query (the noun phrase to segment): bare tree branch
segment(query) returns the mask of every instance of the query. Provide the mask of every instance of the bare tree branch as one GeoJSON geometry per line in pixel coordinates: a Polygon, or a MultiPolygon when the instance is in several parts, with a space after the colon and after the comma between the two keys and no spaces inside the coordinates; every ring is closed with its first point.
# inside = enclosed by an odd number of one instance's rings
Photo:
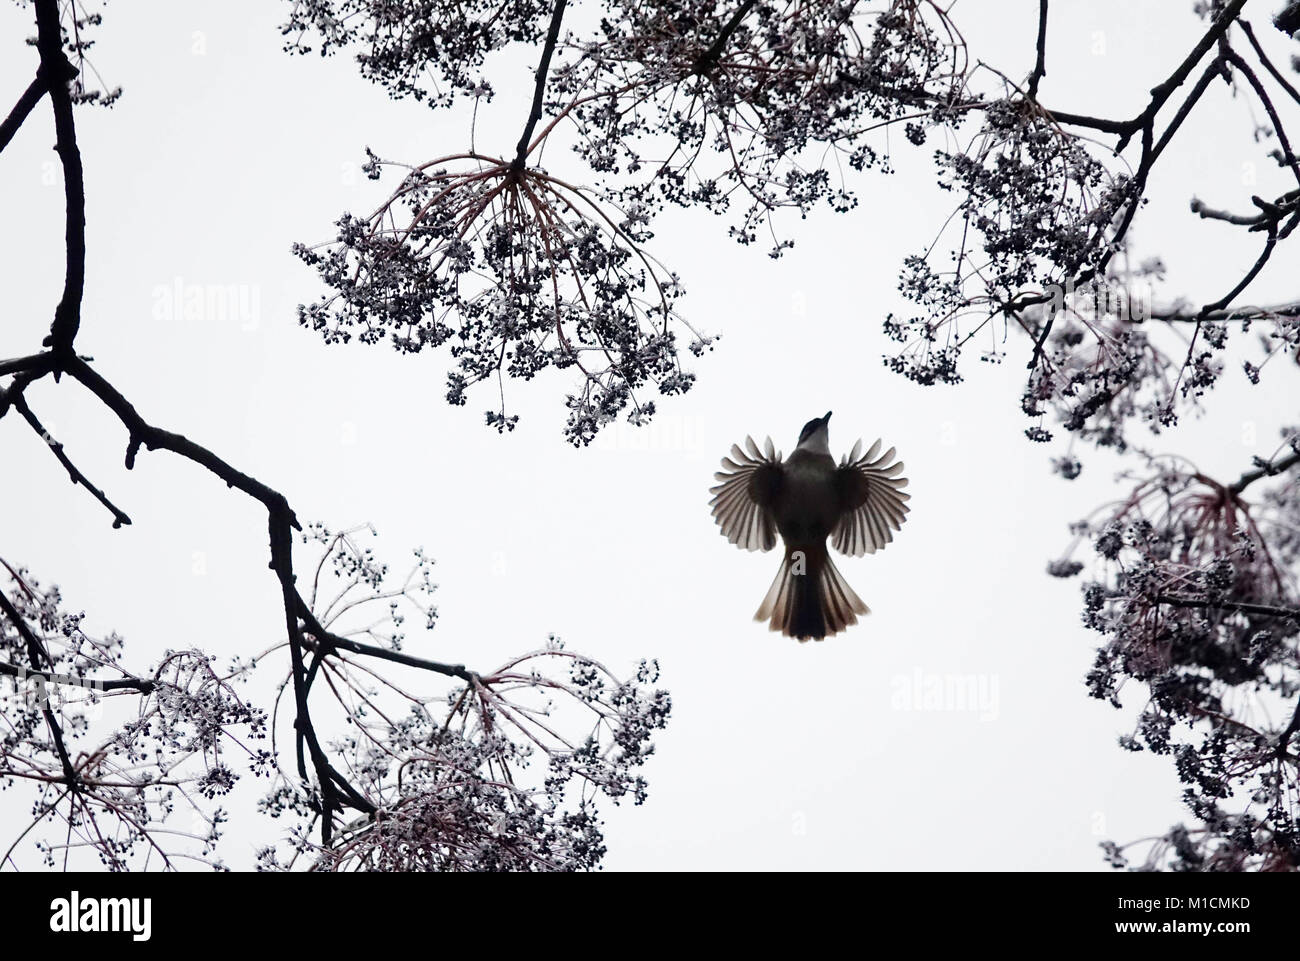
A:
{"type": "Polygon", "coordinates": [[[63,295],[56,309],[50,333],[43,343],[57,353],[70,353],[79,327],[85,272],[85,194],[82,162],[76,139],[72,100],[68,88],[69,73],[74,77],[78,73],[63,54],[58,0],[35,0],[38,33],[37,46],[42,61],[38,72],[45,77],[54,113],[56,137],[55,148],[64,168],[66,269],[63,295]]]}
{"type": "Polygon", "coordinates": [[[45,76],[38,74],[0,125],[0,153],[4,150],[30,113],[45,94],[47,87],[45,76]]]}
{"type": "Polygon", "coordinates": [[[130,518],[107,498],[103,491],[88,480],[67,455],[62,444],[49,433],[31,410],[22,394],[12,399],[13,405],[47,446],[67,471],[73,484],[84,486],[113,516],[113,528],[131,524],[130,518]]]}
{"type": "Polygon", "coordinates": [[[534,130],[542,116],[544,97],[552,56],[558,40],[567,0],[556,0],[539,65],[535,73],[535,86],[533,100],[528,119],[517,146],[516,155],[512,163],[512,169],[517,173],[524,169],[534,130]]]}

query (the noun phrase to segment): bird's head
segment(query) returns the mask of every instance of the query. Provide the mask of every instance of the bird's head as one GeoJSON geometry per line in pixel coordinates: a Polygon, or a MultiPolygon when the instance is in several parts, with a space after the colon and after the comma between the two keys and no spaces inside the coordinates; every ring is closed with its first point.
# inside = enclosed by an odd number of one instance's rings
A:
{"type": "Polygon", "coordinates": [[[817,453],[829,454],[828,437],[828,423],[832,412],[827,412],[825,416],[811,420],[802,429],[796,449],[802,449],[817,453]]]}

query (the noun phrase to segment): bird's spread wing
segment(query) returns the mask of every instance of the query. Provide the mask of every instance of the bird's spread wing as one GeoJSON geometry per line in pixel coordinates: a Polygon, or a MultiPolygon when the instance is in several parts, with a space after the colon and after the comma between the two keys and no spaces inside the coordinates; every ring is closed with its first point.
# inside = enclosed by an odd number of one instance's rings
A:
{"type": "Polygon", "coordinates": [[[893,531],[899,531],[909,509],[905,503],[911,496],[900,490],[908,484],[908,479],[896,476],[904,470],[903,462],[891,463],[895,454],[894,447],[877,457],[882,442],[878,439],[865,454],[861,454],[862,444],[859,440],[837,469],[836,481],[841,507],[841,517],[833,531],[833,545],[837,551],[850,556],[859,556],[882,549],[892,541],[893,531]]]}
{"type": "Polygon", "coordinates": [[[770,550],[776,545],[777,535],[771,508],[777,497],[782,478],[781,457],[768,437],[762,452],[751,438],[746,437],[746,452],[736,445],[732,446],[730,456],[722,459],[723,470],[714,474],[720,483],[712,488],[712,512],[728,541],[746,550],[770,550]]]}

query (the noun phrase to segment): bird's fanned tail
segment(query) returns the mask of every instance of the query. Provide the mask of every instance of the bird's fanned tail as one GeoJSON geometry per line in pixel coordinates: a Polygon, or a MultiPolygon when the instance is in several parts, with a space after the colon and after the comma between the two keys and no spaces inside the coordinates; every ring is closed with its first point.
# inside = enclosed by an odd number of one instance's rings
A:
{"type": "Polygon", "coordinates": [[[826,550],[825,544],[799,549],[787,547],[784,560],[754,619],[770,622],[770,629],[804,641],[811,639],[819,640],[837,633],[857,622],[857,615],[867,615],[871,611],[846,582],[834,565],[826,550]]]}

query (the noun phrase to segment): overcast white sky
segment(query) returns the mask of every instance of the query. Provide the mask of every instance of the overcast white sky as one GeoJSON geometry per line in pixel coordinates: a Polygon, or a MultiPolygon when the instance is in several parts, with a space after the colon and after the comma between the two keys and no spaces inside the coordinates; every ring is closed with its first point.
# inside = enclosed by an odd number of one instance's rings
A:
{"type": "MultiPolygon", "coordinates": [[[[643,656],[658,656],[675,709],[647,771],[651,798],[641,809],[608,809],[608,869],[1102,869],[1097,841],[1157,834],[1183,816],[1171,763],[1115,746],[1134,716],[1088,698],[1082,682],[1097,640],[1078,625],[1078,583],[1048,579],[1043,566],[1067,541],[1066,524],[1115,494],[1115,461],[1089,454],[1075,484],[1051,476],[1047,459],[1064,448],[1029,444],[1022,435],[1023,342],[1012,337],[1005,366],[970,365],[962,387],[920,389],[883,369],[881,317],[901,306],[895,285],[901,258],[930,242],[953,199],[935,188],[930,152],[896,140],[897,175],[863,177],[858,211],[790,224],[798,245],[779,263],[727,240],[724,223],[697,211],[664,215],[653,250],[685,280],[683,310],[699,328],[724,335],[686,397],[661,401],[658,425],[642,435],[622,426],[589,450],[573,451],[561,438],[567,373],[506,386],[519,429],[503,438],[482,425],[485,395],[456,410],[442,401],[448,358],[356,346],[328,349],[296,324],[295,305],[320,293],[314,274],[290,255],[291,242],[327,240],[341,211],[370,212],[392,187],[360,176],[363,148],[415,163],[465,147],[466,116],[389,100],[344,58],[290,58],[280,51],[283,2],[172,3],[110,4],[93,63],[125,96],[111,111],[80,109],[76,118],[87,181],[88,271],[81,347],[151,422],[188,435],[288,496],[302,518],[342,527],[369,520],[381,532],[375,549],[400,567],[417,544],[437,559],[439,625],[407,650],[487,670],[509,655],[542,645],[549,631],[624,674],[643,656]],[[750,621],[779,563],[776,554],[744,554],[720,537],[707,509],[713,470],[733,442],[767,433],[788,453],[803,422],[830,409],[833,451],[879,436],[905,460],[913,499],[908,524],[885,553],[836,563],[874,613],[861,625],[824,643],[800,645],[750,621]],[[158,318],[158,293],[177,284],[240,288],[251,313],[158,318]],[[911,710],[899,701],[918,680],[974,678],[988,700],[967,710],[911,710]]],[[[135,520],[114,532],[103,510],[67,477],[16,416],[0,421],[3,557],[60,586],[91,632],[120,631],[137,666],[168,646],[252,654],[283,630],[261,508],[177,457],[147,453],[126,473],[121,427],[74,385],[39,384],[29,401],[78,462],[135,520]]],[[[1226,290],[1256,255],[1229,227],[1197,221],[1186,209],[1191,195],[1243,209],[1272,183],[1244,110],[1216,87],[1162,168],[1135,237],[1139,254],[1165,257],[1173,292],[1210,300],[1226,290]]],[[[1054,3],[1042,100],[1063,110],[1132,116],[1205,29],[1185,1],[1054,3]]],[[[0,159],[4,307],[0,357],[31,353],[47,329],[63,276],[62,199],[48,108],[43,104],[0,159]]],[[[1155,442],[1229,478],[1275,447],[1276,425],[1294,419],[1295,383],[1278,373],[1249,393],[1235,370],[1211,399],[1210,416],[1155,442]]],[[[1031,69],[1036,3],[961,0],[952,11],[975,55],[1017,77],[1031,69]]],[[[480,117],[479,148],[510,150],[532,89],[523,63],[493,81],[502,94],[480,117]]],[[[0,7],[0,91],[13,102],[36,67],[26,10],[0,7]]],[[[1248,299],[1266,303],[1293,294],[1282,262],[1260,277],[1248,299]]],[[[255,839],[231,836],[223,852],[232,866],[248,866],[255,839]]],[[[1286,45],[1264,21],[1276,4],[1262,3],[1254,18],[1275,49],[1286,45]]],[[[552,150],[547,166],[582,177],[580,162],[552,150]]]]}

